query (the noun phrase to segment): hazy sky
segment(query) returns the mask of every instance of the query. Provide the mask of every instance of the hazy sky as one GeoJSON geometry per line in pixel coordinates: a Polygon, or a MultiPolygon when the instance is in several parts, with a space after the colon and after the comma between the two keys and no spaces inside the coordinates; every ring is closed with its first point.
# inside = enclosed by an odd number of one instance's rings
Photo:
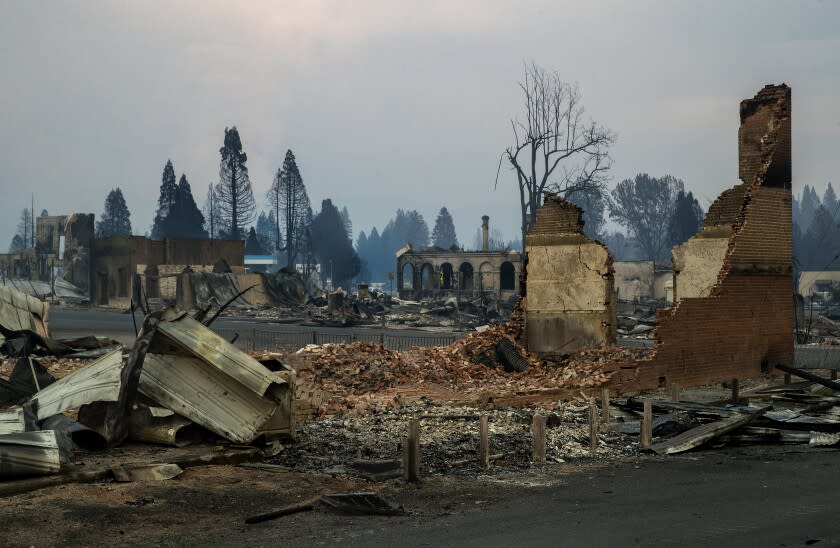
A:
{"type": "Polygon", "coordinates": [[[840,2],[623,2],[427,1],[170,2],[22,1],[0,0],[0,219],[0,251],[5,251],[33,191],[37,213],[101,212],[107,191],[121,186],[131,211],[134,233],[145,233],[152,223],[163,165],[171,157],[178,175],[185,172],[201,206],[209,182],[217,180],[224,126],[237,125],[242,137],[259,206],[287,148],[293,149],[315,207],[327,196],[350,211],[356,233],[382,227],[399,207],[419,210],[431,225],[442,204],[452,211],[460,240],[469,245],[483,213],[511,239],[519,228],[518,196],[512,174],[505,170],[499,189],[493,190],[498,158],[511,139],[510,119],[519,113],[523,61],[533,60],[579,86],[589,115],[617,133],[611,184],[640,172],[679,176],[705,205],[737,180],[738,103],[768,83],[787,82],[793,89],[794,185],[835,183],[840,149],[840,2]]]}

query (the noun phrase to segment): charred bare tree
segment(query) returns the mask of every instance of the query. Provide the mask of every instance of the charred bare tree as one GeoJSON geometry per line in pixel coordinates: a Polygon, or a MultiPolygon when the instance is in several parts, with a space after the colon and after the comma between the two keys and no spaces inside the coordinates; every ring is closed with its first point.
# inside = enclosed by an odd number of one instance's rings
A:
{"type": "Polygon", "coordinates": [[[506,149],[501,156],[497,172],[496,185],[504,162],[508,163],[517,176],[520,198],[523,240],[534,221],[543,196],[547,194],[559,194],[565,198],[581,191],[602,191],[610,165],[609,148],[615,140],[615,134],[586,117],[578,87],[562,81],[557,72],[549,72],[534,63],[525,67],[524,81],[520,83],[524,98],[524,119],[511,120],[515,143],[506,149]]]}

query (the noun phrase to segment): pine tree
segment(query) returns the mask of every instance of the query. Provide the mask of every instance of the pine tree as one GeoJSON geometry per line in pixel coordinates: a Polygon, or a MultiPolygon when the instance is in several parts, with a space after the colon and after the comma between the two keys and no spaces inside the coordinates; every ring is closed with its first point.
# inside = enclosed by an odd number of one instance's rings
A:
{"type": "Polygon", "coordinates": [[[35,244],[34,229],[34,221],[31,208],[26,208],[22,210],[20,219],[18,225],[17,235],[19,235],[23,246],[21,249],[27,249],[34,248],[35,244]]]}
{"type": "Polygon", "coordinates": [[[207,192],[203,209],[203,215],[205,223],[204,227],[210,239],[216,239],[220,238],[219,216],[218,199],[217,200],[215,189],[212,183],[209,183],[207,192]]]}
{"type": "Polygon", "coordinates": [[[835,221],[840,216],[838,210],[838,199],[831,183],[829,182],[824,193],[822,204],[835,221]]]}
{"type": "Polygon", "coordinates": [[[275,222],[275,243],[277,251],[285,251],[287,265],[294,265],[302,248],[307,226],[307,215],[311,210],[311,204],[293,152],[288,150],[281,168],[277,172],[267,195],[268,201],[274,214],[275,222]],[[285,233],[285,240],[281,232],[281,225],[285,233]],[[282,248],[280,242],[283,242],[282,248]]]}
{"type": "Polygon", "coordinates": [[[432,234],[432,242],[434,246],[445,249],[449,249],[453,247],[459,247],[453,220],[446,207],[442,207],[437,217],[432,234]]]}
{"type": "Polygon", "coordinates": [[[425,248],[429,246],[429,233],[428,226],[421,214],[415,210],[411,210],[406,213],[406,238],[404,243],[411,243],[417,249],[425,248]]]}
{"type": "Polygon", "coordinates": [[[352,222],[350,216],[349,211],[345,205],[341,210],[340,214],[348,237],[352,242],[353,236],[352,222]]]}
{"type": "Polygon", "coordinates": [[[183,173],[178,184],[174,206],[167,219],[167,237],[196,238],[207,238],[208,234],[204,227],[204,217],[196,204],[187,177],[183,173]]]}
{"type": "Polygon", "coordinates": [[[100,238],[124,236],[131,236],[130,212],[127,206],[121,189],[118,187],[110,191],[106,198],[103,213],[96,225],[96,237],[100,238]]]}
{"type": "Polygon", "coordinates": [[[153,224],[151,238],[157,240],[167,237],[169,228],[167,224],[170,212],[174,209],[177,200],[178,192],[176,181],[176,177],[171,160],[167,160],[163,171],[157,212],[153,224]]]}
{"type": "Polygon", "coordinates": [[[814,218],[814,216],[818,208],[821,204],[815,190],[806,184],[803,190],[802,199],[800,205],[800,225],[806,234],[814,218]]]}
{"type": "Polygon", "coordinates": [[[312,221],[311,230],[312,244],[315,256],[321,266],[322,277],[331,276],[334,285],[345,285],[354,277],[359,274],[361,267],[360,259],[347,235],[343,220],[339,211],[329,198],[322,201],[322,208],[312,221]]]}
{"type": "Polygon", "coordinates": [[[17,253],[25,249],[25,245],[22,238],[19,234],[15,234],[12,239],[9,249],[9,253],[17,253]]]}
{"type": "Polygon", "coordinates": [[[235,126],[225,130],[224,145],[220,150],[221,160],[220,164],[219,181],[216,186],[220,224],[229,238],[234,240],[241,239],[245,236],[245,227],[254,220],[256,207],[246,164],[247,156],[243,149],[239,133],[235,126]]]}
{"type": "Polygon", "coordinates": [[[682,244],[699,231],[703,223],[703,210],[691,192],[686,193],[681,190],[677,193],[676,201],[676,205],[669,224],[669,241],[671,246],[682,244]]]}
{"type": "Polygon", "coordinates": [[[266,252],[272,252],[275,250],[274,239],[274,232],[276,223],[272,211],[270,211],[267,215],[265,211],[261,211],[257,219],[255,231],[260,244],[266,252]]]}
{"type": "Polygon", "coordinates": [[[264,251],[259,241],[255,228],[251,227],[249,231],[245,246],[245,254],[250,255],[263,255],[264,251]]]}

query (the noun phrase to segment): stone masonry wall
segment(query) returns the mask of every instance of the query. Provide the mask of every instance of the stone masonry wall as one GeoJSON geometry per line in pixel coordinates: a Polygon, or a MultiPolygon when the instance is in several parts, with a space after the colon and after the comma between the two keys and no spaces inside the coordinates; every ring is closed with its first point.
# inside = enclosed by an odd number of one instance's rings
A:
{"type": "Polygon", "coordinates": [[[582,232],[581,209],[555,196],[549,196],[537,213],[536,222],[526,237],[525,248],[527,259],[527,285],[525,327],[527,347],[531,351],[549,357],[580,349],[615,343],[615,301],[613,259],[605,246],[586,237],[582,232]]]}

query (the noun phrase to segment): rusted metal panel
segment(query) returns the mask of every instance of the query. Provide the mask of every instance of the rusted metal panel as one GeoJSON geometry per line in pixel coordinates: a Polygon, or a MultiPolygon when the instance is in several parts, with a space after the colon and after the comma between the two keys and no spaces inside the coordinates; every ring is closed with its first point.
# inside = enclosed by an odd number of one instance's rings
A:
{"type": "Polygon", "coordinates": [[[123,366],[121,350],[114,350],[86,367],[80,369],[48,386],[33,396],[33,400],[37,401],[37,416],[39,420],[43,420],[54,415],[94,402],[115,402],[119,397],[121,385],[121,374],[123,366]]]}
{"type": "Polygon", "coordinates": [[[61,470],[62,456],[57,437],[55,431],[47,430],[0,435],[0,477],[57,473],[61,470]]]}

